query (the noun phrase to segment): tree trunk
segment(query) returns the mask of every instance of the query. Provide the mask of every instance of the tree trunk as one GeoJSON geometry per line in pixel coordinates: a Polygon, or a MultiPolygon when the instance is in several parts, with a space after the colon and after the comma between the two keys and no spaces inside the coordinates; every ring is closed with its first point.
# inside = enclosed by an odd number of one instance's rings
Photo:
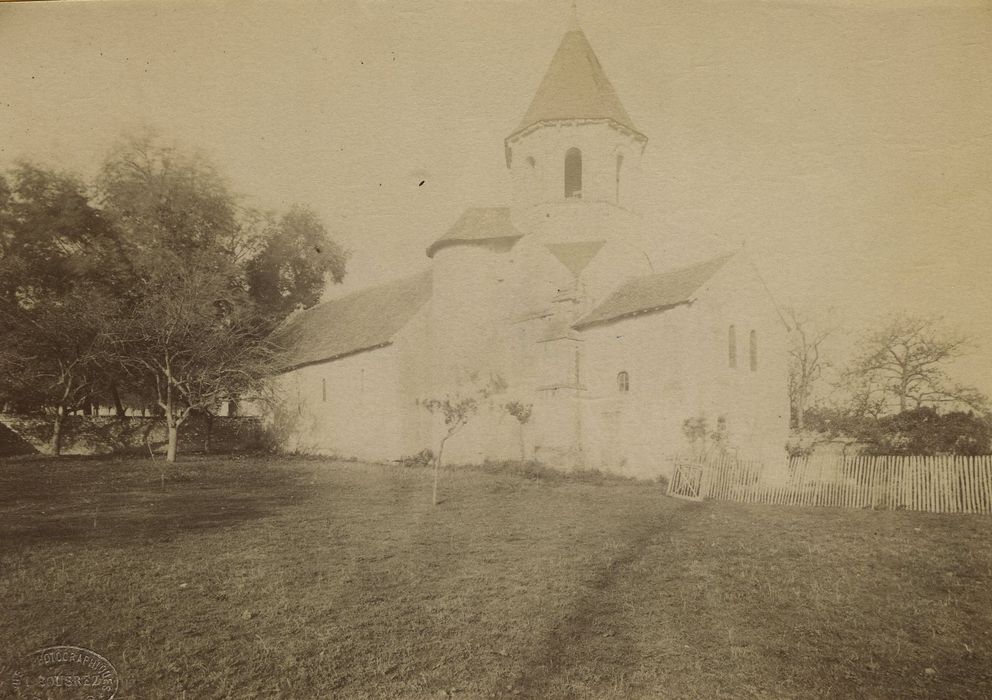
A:
{"type": "Polygon", "coordinates": [[[116,417],[123,421],[125,414],[125,409],[122,403],[116,383],[112,382],[110,384],[110,391],[114,405],[116,417]]]}
{"type": "Polygon", "coordinates": [[[521,462],[527,462],[526,447],[525,432],[523,422],[520,425],[520,438],[521,462]]]}
{"type": "Polygon", "coordinates": [[[438,481],[439,469],[442,459],[444,446],[447,439],[447,436],[441,440],[439,447],[438,454],[435,462],[433,480],[433,504],[435,507],[438,503],[438,481]]]}
{"type": "Polygon", "coordinates": [[[798,431],[803,431],[805,426],[805,408],[804,403],[801,399],[796,401],[796,427],[798,431]]]}
{"type": "Polygon", "coordinates": [[[168,432],[168,439],[166,461],[173,464],[176,460],[178,436],[178,427],[170,422],[167,428],[168,432]]]}
{"type": "Polygon", "coordinates": [[[208,455],[211,451],[212,447],[212,432],[214,421],[214,416],[211,412],[207,411],[204,413],[205,419],[204,452],[208,455]]]}
{"type": "Polygon", "coordinates": [[[51,451],[54,456],[60,456],[62,448],[62,430],[65,411],[64,406],[59,406],[56,413],[53,426],[53,432],[51,442],[51,451]]]}
{"type": "Polygon", "coordinates": [[[177,418],[176,411],[173,399],[171,372],[167,368],[166,375],[166,393],[165,402],[162,408],[164,409],[167,426],[168,437],[166,461],[173,464],[176,460],[178,436],[178,427],[182,420],[177,418]]]}

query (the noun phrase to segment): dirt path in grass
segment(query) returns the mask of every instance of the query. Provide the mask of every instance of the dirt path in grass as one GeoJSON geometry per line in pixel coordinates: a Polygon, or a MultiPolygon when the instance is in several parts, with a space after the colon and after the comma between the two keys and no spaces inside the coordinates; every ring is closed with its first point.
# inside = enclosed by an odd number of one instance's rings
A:
{"type": "MultiPolygon", "coordinates": [[[[587,585],[585,594],[575,600],[570,612],[562,618],[542,641],[532,663],[521,671],[512,683],[494,689],[494,697],[551,697],[612,694],[618,697],[626,696],[631,689],[625,670],[644,659],[642,640],[628,618],[641,607],[641,596],[659,594],[673,595],[673,590],[655,591],[654,586],[674,583],[673,571],[659,570],[658,554],[689,519],[694,518],[699,507],[688,505],[658,513],[650,518],[633,523],[625,532],[625,543],[587,585]],[[590,675],[590,668],[599,670],[590,675]]],[[[651,647],[666,647],[679,636],[659,619],[653,627],[651,647]]]]}
{"type": "Polygon", "coordinates": [[[987,623],[990,564],[986,522],[963,517],[956,520],[918,514],[738,506],[731,504],[691,504],[648,515],[618,531],[617,550],[573,598],[570,606],[535,643],[517,675],[491,690],[492,697],[574,698],[990,697],[992,640],[987,623]]]}

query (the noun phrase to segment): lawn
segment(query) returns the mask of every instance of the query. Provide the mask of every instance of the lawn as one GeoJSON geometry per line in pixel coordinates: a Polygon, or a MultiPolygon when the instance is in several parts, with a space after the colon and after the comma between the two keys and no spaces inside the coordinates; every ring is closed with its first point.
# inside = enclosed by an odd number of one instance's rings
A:
{"type": "Polygon", "coordinates": [[[25,653],[58,643],[89,648],[113,662],[122,681],[117,698],[390,697],[992,697],[992,518],[982,517],[681,502],[665,497],[658,485],[626,481],[541,479],[467,469],[442,473],[442,504],[431,507],[428,470],[316,460],[196,457],[160,476],[160,461],[88,459],[0,461],[0,697],[9,696],[8,678],[25,653]]]}

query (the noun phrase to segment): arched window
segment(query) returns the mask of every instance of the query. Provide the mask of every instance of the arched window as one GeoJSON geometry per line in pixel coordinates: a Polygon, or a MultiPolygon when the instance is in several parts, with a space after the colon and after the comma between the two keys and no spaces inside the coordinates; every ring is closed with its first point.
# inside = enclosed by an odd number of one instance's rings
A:
{"type": "Polygon", "coordinates": [[[616,161],[616,202],[618,206],[620,204],[621,182],[621,175],[624,158],[622,154],[618,154],[616,161]]]}
{"type": "Polygon", "coordinates": [[[752,372],[757,371],[758,365],[758,359],[757,336],[755,330],[751,330],[749,340],[750,368],[752,372]]]}
{"type": "Polygon", "coordinates": [[[736,329],[734,325],[730,325],[728,332],[728,350],[729,368],[737,368],[737,348],[736,329]]]}
{"type": "Polygon", "coordinates": [[[582,194],[582,158],[581,151],[577,148],[572,147],[568,150],[565,157],[564,168],[564,194],[566,198],[579,198],[582,194]]]}
{"type": "Polygon", "coordinates": [[[533,169],[536,165],[536,161],[535,160],[532,156],[528,156],[526,160],[527,163],[529,167],[533,169]]]}
{"type": "Polygon", "coordinates": [[[627,393],[629,390],[629,374],[625,371],[620,371],[617,376],[617,383],[618,389],[620,393],[627,393]]]}

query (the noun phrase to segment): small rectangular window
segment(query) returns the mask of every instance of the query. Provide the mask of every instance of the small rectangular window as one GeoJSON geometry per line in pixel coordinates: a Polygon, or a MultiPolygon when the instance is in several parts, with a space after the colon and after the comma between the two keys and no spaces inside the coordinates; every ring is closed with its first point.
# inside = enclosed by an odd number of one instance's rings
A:
{"type": "Polygon", "coordinates": [[[322,402],[326,403],[327,399],[326,379],[321,378],[321,386],[322,402]]]}
{"type": "Polygon", "coordinates": [[[750,333],[749,345],[750,357],[750,369],[752,372],[757,371],[758,365],[758,355],[756,331],[752,330],[750,333]]]}

